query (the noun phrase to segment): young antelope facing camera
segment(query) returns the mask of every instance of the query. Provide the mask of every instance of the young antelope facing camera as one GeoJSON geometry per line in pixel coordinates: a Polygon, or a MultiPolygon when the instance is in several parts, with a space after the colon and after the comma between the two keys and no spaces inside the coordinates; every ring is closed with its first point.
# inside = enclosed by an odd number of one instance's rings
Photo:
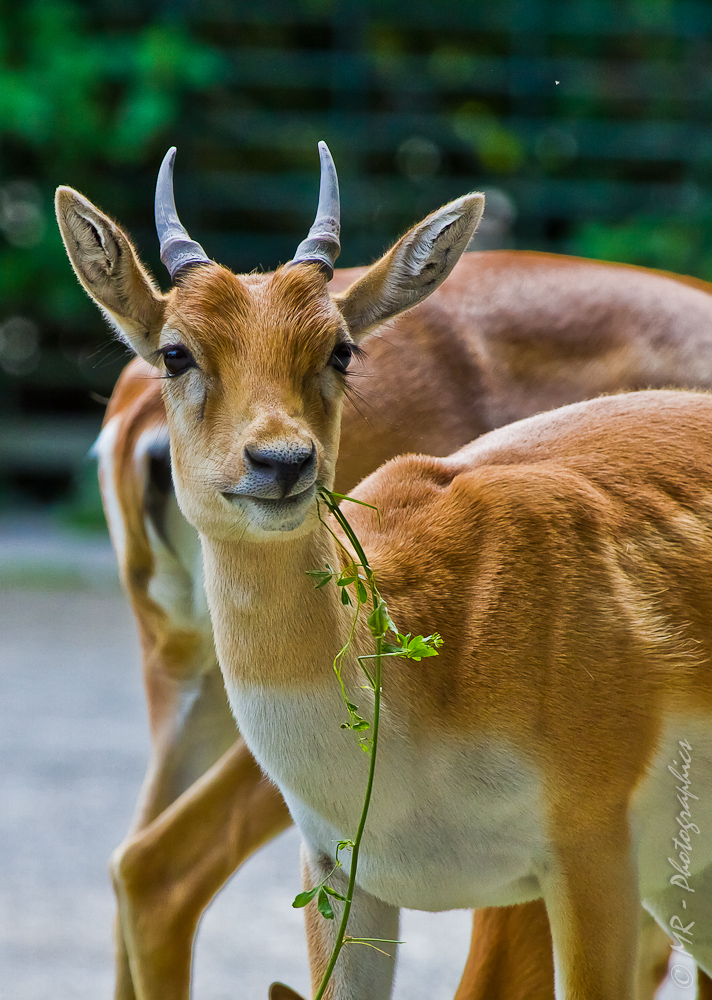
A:
{"type": "MultiPolygon", "coordinates": [[[[439,657],[384,668],[383,725],[373,800],[363,840],[350,935],[396,939],[399,906],[430,909],[511,905],[543,897],[551,924],[558,1000],[632,1000],[639,901],[668,929],[684,916],[685,945],[700,967],[712,973],[712,697],[709,570],[712,559],[711,397],[695,393],[647,392],[578,404],[495,431],[446,459],[409,456],[389,462],[358,487],[353,496],[379,508],[354,507],[351,518],[394,619],[414,634],[439,631],[445,641],[439,657]],[[684,751],[697,829],[681,882],[671,883],[670,843],[680,829],[676,767],[684,751]]],[[[360,815],[369,760],[341,724],[344,710],[331,662],[347,640],[353,617],[332,586],[315,590],[307,571],[344,563],[343,551],[317,512],[317,489],[333,484],[345,374],[357,343],[386,320],[423,299],[447,277],[478,223],[483,199],[467,195],[426,218],[346,292],[332,298],[326,289],[339,244],[335,172],[323,148],[329,198],[294,260],[273,275],[236,276],[212,263],[175,225],[168,196],[162,255],[176,281],[167,297],[156,292],[119,228],[69,188],[58,191],[58,216],[69,254],[80,280],[134,350],[167,375],[163,383],[175,488],[182,512],[200,534],[209,607],[225,685],[241,732],[263,768],[278,785],[303,835],[306,886],[319,883],[333,866],[335,843],[352,836],[360,815]]],[[[388,997],[394,963],[372,948],[346,948],[339,959],[329,993],[336,1000],[388,997]]],[[[371,633],[359,624],[342,672],[349,694],[368,712],[356,656],[372,653],[371,633]]],[[[313,979],[320,980],[336,928],[307,910],[313,979]]]]}

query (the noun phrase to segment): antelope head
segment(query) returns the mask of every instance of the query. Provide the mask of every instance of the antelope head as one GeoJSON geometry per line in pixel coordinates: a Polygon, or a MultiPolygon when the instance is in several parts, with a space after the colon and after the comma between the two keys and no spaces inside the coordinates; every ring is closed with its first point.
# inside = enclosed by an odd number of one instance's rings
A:
{"type": "Polygon", "coordinates": [[[338,448],[341,406],[351,359],[366,336],[394,316],[423,300],[442,283],[455,265],[477,227],[485,203],[482,194],[469,194],[448,204],[411,229],[346,292],[333,297],[327,288],[339,250],[339,196],[336,172],[327,146],[320,142],[321,180],[316,221],[292,260],[272,274],[237,275],[210,260],[179,222],[173,198],[173,148],[163,161],[156,189],[156,222],[163,259],[173,282],[169,293],[161,294],[123,230],[79,193],[68,187],[57,188],[56,217],[76,276],[124,342],[154,366],[163,383],[176,494],[185,517],[205,536],[217,538],[277,538],[308,530],[316,515],[316,489],[332,485],[338,448]]]}

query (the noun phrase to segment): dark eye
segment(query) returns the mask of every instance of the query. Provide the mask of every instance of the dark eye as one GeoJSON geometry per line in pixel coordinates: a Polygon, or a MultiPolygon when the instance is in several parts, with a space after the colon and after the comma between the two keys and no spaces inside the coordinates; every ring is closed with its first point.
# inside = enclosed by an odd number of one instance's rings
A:
{"type": "Polygon", "coordinates": [[[341,372],[346,372],[353,355],[353,346],[344,342],[336,345],[329,359],[329,365],[341,372]]]}
{"type": "Polygon", "coordinates": [[[165,366],[169,376],[177,376],[182,374],[191,368],[197,367],[195,360],[187,349],[179,345],[165,348],[162,353],[165,366]]]}

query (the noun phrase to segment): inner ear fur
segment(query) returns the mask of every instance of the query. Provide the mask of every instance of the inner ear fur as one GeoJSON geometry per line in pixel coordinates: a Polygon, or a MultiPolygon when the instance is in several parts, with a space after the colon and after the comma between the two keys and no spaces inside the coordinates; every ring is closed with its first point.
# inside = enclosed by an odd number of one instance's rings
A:
{"type": "Polygon", "coordinates": [[[334,297],[353,338],[357,342],[389,319],[419,303],[434,291],[449,275],[475,233],[484,209],[484,194],[470,193],[442,207],[410,230],[359,280],[344,292],[334,297]]]}
{"type": "Polygon", "coordinates": [[[132,244],[122,229],[81,194],[68,187],[58,187],[55,199],[56,215],[62,238],[72,266],[81,284],[96,303],[122,339],[137,353],[149,360],[155,351],[164,320],[166,300],[141,262],[132,244]]]}

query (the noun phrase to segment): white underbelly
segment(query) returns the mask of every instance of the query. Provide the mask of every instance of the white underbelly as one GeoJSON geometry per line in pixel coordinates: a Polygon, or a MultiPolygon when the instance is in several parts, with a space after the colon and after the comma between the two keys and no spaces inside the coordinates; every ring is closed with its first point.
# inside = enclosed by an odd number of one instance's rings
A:
{"type": "MultiPolygon", "coordinates": [[[[531,828],[513,830],[510,824],[497,822],[498,816],[491,816],[492,826],[469,822],[466,810],[459,818],[440,814],[426,818],[413,810],[412,818],[396,831],[384,831],[372,819],[366,829],[359,858],[358,884],[376,897],[397,906],[430,911],[510,905],[536,898],[540,895],[539,883],[533,872],[535,860],[541,857],[541,844],[531,828]]],[[[294,796],[286,794],[290,811],[310,847],[332,857],[337,841],[353,835],[353,831],[338,829],[294,796]]],[[[346,851],[340,854],[347,874],[350,867],[350,854],[346,851]]]]}
{"type": "MultiPolygon", "coordinates": [[[[540,896],[536,873],[547,860],[547,847],[541,812],[542,786],[534,770],[513,747],[484,738],[479,745],[455,738],[420,744],[416,733],[408,741],[386,711],[381,734],[373,797],[359,859],[358,882],[366,891],[394,905],[427,910],[509,905],[540,896]]],[[[292,693],[272,695],[232,691],[231,700],[241,732],[265,770],[281,788],[295,821],[312,849],[333,858],[338,841],[354,838],[363,801],[369,757],[358,748],[355,735],[338,727],[344,715],[337,688],[305,698],[292,693]]],[[[348,872],[351,853],[345,850],[340,856],[348,872]]]]}

